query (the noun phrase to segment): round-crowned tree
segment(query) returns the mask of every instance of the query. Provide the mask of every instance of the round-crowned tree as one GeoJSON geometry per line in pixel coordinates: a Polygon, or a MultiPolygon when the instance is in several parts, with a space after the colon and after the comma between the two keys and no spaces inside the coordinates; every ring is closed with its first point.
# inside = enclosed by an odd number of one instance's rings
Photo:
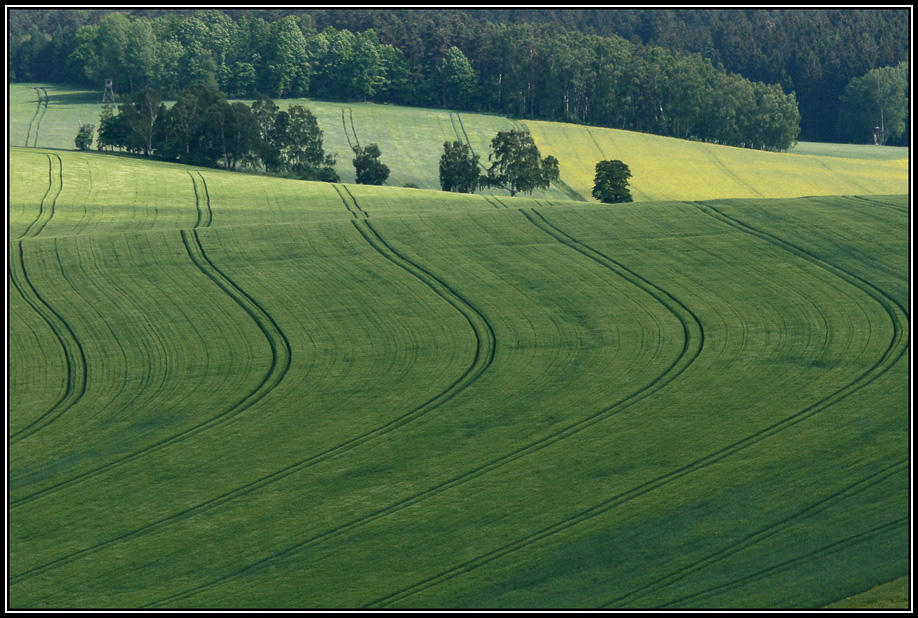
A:
{"type": "Polygon", "coordinates": [[[619,160],[606,160],[597,163],[592,196],[603,203],[612,203],[633,202],[632,196],[628,187],[628,179],[632,176],[628,166],[619,160]]]}

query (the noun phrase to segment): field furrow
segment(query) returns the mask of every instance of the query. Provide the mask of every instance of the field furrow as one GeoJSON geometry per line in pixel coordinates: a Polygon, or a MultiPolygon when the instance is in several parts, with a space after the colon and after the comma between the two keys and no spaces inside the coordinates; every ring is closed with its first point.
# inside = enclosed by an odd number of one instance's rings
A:
{"type": "MultiPolygon", "coordinates": [[[[686,341],[686,345],[673,363],[667,367],[658,379],[616,404],[577,423],[564,427],[537,441],[437,486],[364,518],[339,527],[329,532],[297,544],[248,567],[242,571],[231,574],[177,596],[159,600],[152,605],[181,602],[192,595],[204,592],[213,587],[241,577],[257,569],[262,569],[276,561],[289,558],[292,554],[328,541],[379,519],[390,516],[406,508],[416,506],[423,501],[494,471],[511,462],[529,455],[558,441],[571,436],[608,416],[624,409],[638,400],[647,396],[680,371],[691,361],[692,349],[700,349],[700,330],[692,337],[692,341],[686,341]]],[[[637,282],[638,287],[647,286],[647,283],[637,282]]],[[[622,276],[621,270],[615,271],[617,276],[622,276]]],[[[695,327],[688,326],[689,331],[695,327]]]]}
{"type": "MultiPolygon", "coordinates": [[[[798,524],[802,520],[815,515],[883,482],[888,478],[907,469],[907,461],[902,460],[886,467],[841,489],[793,514],[748,536],[741,541],[725,547],[702,559],[671,573],[627,594],[601,604],[603,608],[614,607],[634,607],[636,600],[652,593],[656,594],[677,582],[742,551],[766,539],[798,524]]],[[[661,605],[662,606],[680,605],[685,599],[661,605]]],[[[711,591],[705,591],[697,593],[699,597],[711,591]]]]}
{"type": "Polygon", "coordinates": [[[99,116],[99,95],[39,83],[10,86],[9,237],[9,605],[20,610],[148,608],[625,609],[807,609],[856,602],[860,593],[901,596],[909,562],[910,254],[907,150],[800,144],[798,154],[763,152],[608,129],[380,104],[284,100],[314,111],[328,151],[337,152],[341,183],[324,183],[165,163],[141,156],[72,150],[76,127],[99,116]],[[465,142],[484,162],[495,134],[510,129],[530,131],[544,156],[559,158],[562,180],[549,189],[511,198],[500,188],[469,195],[438,191],[443,142],[465,142]],[[630,165],[635,204],[600,204],[590,200],[595,163],[608,157],[630,165]],[[392,174],[387,186],[354,185],[351,146],[377,143],[392,174]]]}
{"type": "Polygon", "coordinates": [[[38,215],[36,218],[22,234],[18,239],[27,238],[33,238],[38,235],[53,218],[55,210],[55,206],[63,187],[63,167],[59,156],[55,155],[48,155],[49,173],[48,171],[49,180],[48,189],[41,201],[38,215]]]}
{"type": "Polygon", "coordinates": [[[13,445],[46,427],[71,408],[85,394],[86,382],[86,360],[83,348],[70,326],[60,313],[47,303],[34,286],[30,279],[25,264],[22,241],[11,242],[9,265],[10,280],[20,296],[41,318],[50,328],[63,351],[65,366],[65,379],[63,389],[58,399],[47,409],[25,425],[10,433],[9,444],[13,445]]]}
{"type": "Polygon", "coordinates": [[[488,564],[557,534],[564,532],[626,502],[663,487],[686,475],[699,472],[730,456],[760,441],[770,437],[824,410],[873,381],[901,356],[904,350],[902,331],[893,327],[892,337],[886,350],[874,366],[844,387],[803,410],[783,419],[776,423],[752,434],[718,451],[599,504],[584,510],[569,518],[540,530],[531,535],[487,553],[395,593],[371,602],[369,606],[386,605],[400,601],[425,590],[443,584],[455,577],[469,573],[488,564]]]}

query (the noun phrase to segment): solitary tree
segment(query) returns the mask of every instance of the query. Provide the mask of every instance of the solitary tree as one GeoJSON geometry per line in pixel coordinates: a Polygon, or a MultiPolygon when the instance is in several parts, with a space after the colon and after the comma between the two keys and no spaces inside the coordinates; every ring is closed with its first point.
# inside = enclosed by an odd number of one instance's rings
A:
{"type": "Polygon", "coordinates": [[[88,150],[93,141],[93,134],[95,129],[94,125],[81,124],[75,139],[75,145],[81,150],[88,150]]]}
{"type": "Polygon", "coordinates": [[[469,146],[459,141],[445,141],[444,146],[444,153],[441,157],[439,166],[440,182],[443,191],[447,191],[467,193],[474,193],[479,184],[479,155],[473,155],[469,146]]]}
{"type": "Polygon", "coordinates": [[[363,148],[356,146],[353,149],[356,155],[353,161],[356,172],[356,182],[360,184],[381,185],[385,182],[389,175],[389,167],[379,161],[381,153],[377,144],[373,143],[363,148]]]}
{"type": "Polygon", "coordinates": [[[550,156],[542,159],[539,151],[530,134],[524,131],[499,132],[491,142],[492,152],[489,156],[490,165],[485,183],[490,186],[507,188],[512,196],[521,191],[530,193],[537,188],[546,189],[559,177],[558,160],[550,156]]]}
{"type": "Polygon", "coordinates": [[[603,203],[610,203],[633,202],[628,185],[628,179],[632,176],[628,166],[619,160],[599,161],[596,165],[596,171],[592,196],[603,203]]]}

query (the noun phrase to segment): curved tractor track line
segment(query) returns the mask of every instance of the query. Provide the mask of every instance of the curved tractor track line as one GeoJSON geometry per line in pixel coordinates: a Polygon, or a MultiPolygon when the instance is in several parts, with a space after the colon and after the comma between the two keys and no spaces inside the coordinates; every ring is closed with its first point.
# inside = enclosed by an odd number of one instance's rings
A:
{"type": "Polygon", "coordinates": [[[495,203],[494,202],[490,197],[484,194],[481,194],[481,196],[485,201],[496,209],[501,210],[503,210],[505,207],[502,208],[502,206],[495,203]]]}
{"type": "Polygon", "coordinates": [[[38,88],[33,88],[36,92],[38,99],[37,106],[35,112],[30,120],[27,130],[27,134],[24,146],[29,148],[29,142],[31,135],[32,127],[41,110],[42,101],[40,92],[38,88]]]}
{"type": "Polygon", "coordinates": [[[68,410],[85,394],[87,379],[87,364],[83,348],[69,325],[59,313],[45,301],[35,288],[29,278],[25,265],[21,241],[14,241],[10,247],[9,274],[10,280],[23,298],[48,325],[57,339],[64,353],[66,369],[66,379],[62,394],[47,411],[27,425],[9,436],[10,446],[46,427],[68,410]]]}
{"type": "Polygon", "coordinates": [[[49,163],[49,186],[40,203],[39,213],[36,218],[23,233],[19,238],[33,238],[37,236],[53,218],[57,201],[62,191],[63,185],[62,166],[62,162],[58,154],[47,155],[49,163]],[[57,160],[56,171],[54,160],[57,160]]]}
{"type": "Polygon", "coordinates": [[[342,126],[347,140],[350,147],[352,151],[354,148],[353,142],[352,142],[350,133],[348,131],[347,122],[345,112],[345,108],[342,107],[341,110],[342,122],[342,126]]]}
{"type": "MultiPolygon", "coordinates": [[[[828,408],[874,381],[896,363],[908,347],[907,322],[903,308],[893,299],[871,284],[784,241],[727,217],[716,211],[723,216],[722,222],[772,243],[830,272],[875,299],[889,314],[894,331],[886,350],[874,365],[854,380],[813,404],[767,427],[681,467],[619,494],[563,520],[517,540],[377,600],[367,606],[383,606],[397,601],[471,571],[511,553],[515,552],[609,511],[633,498],[649,493],[678,479],[704,469],[711,465],[791,427],[828,408]]],[[[700,202],[694,204],[706,214],[719,218],[703,209],[700,202]]]]}
{"type": "MultiPolygon", "coordinates": [[[[402,510],[492,471],[504,465],[538,451],[560,440],[568,437],[623,410],[660,389],[684,371],[700,353],[704,337],[700,322],[692,312],[667,292],[617,264],[607,258],[599,263],[649,294],[675,315],[682,325],[685,336],[683,348],[671,364],[650,382],[623,399],[597,413],[561,429],[556,432],[440,484],[343,525],[300,542],[214,581],[153,602],[145,607],[152,607],[190,597],[223,582],[242,576],[299,551],[347,533],[354,529],[402,510]]],[[[395,258],[409,265],[413,264],[392,249],[373,229],[368,222],[354,222],[355,227],[367,226],[377,239],[364,235],[371,244],[382,243],[378,250],[393,253],[395,258]]]]}
{"type": "Polygon", "coordinates": [[[291,364],[291,346],[286,336],[273,319],[256,301],[210,261],[201,244],[196,230],[180,230],[182,240],[193,263],[249,315],[267,339],[272,351],[272,359],[260,383],[238,401],[218,414],[182,432],[160,440],[148,447],[66,480],[55,484],[9,503],[10,509],[17,507],[98,476],[117,467],[130,463],[224,423],[248,409],[262,399],[279,384],[286,374],[291,364]]]}
{"type": "Polygon", "coordinates": [[[49,97],[45,88],[41,88],[44,94],[44,97],[43,101],[40,94],[39,99],[40,114],[36,117],[35,131],[33,139],[33,147],[38,147],[38,143],[40,124],[47,112],[49,97]]]}
{"type": "Polygon", "coordinates": [[[723,169],[726,174],[734,181],[738,184],[754,194],[756,196],[762,198],[766,197],[748,182],[742,179],[719,158],[714,150],[715,146],[709,146],[701,142],[694,142],[706,155],[713,159],[716,164],[723,169]]]}
{"type": "MultiPolygon", "coordinates": [[[[324,452],[273,474],[233,493],[225,498],[218,498],[221,503],[259,488],[304,468],[349,450],[392,431],[417,419],[452,399],[481,377],[492,364],[496,348],[496,336],[491,325],[482,313],[472,304],[438,277],[402,255],[390,246],[366,218],[352,221],[356,229],[372,248],[385,258],[418,279],[462,314],[472,329],[476,339],[476,351],[473,361],[464,374],[437,395],[408,413],[385,424],[324,452]]],[[[266,564],[311,545],[344,533],[353,528],[378,518],[392,511],[392,506],[297,544],[216,580],[150,603],[149,607],[189,597],[222,582],[239,577],[266,564]]]]}
{"type": "Polygon", "coordinates": [[[462,375],[442,391],[403,415],[373,429],[317,454],[290,465],[236,489],[127,533],[75,552],[10,577],[10,583],[16,583],[26,578],[58,567],[121,542],[129,541],[219,506],[239,497],[252,493],[301,470],[353,449],[365,443],[387,434],[419,418],[450,400],[479,378],[490,366],[493,360],[496,339],[492,327],[478,310],[433,275],[394,252],[367,222],[365,231],[354,221],[355,227],[372,247],[386,258],[416,277],[463,314],[471,326],[476,338],[476,353],[472,362],[462,375]]]}
{"type": "Polygon", "coordinates": [[[211,206],[209,194],[203,175],[199,172],[195,172],[200,180],[201,184],[201,188],[199,190],[199,184],[192,172],[187,171],[193,183],[195,196],[195,203],[197,214],[197,219],[194,228],[210,227],[213,219],[213,212],[211,206]],[[205,199],[202,202],[202,193],[205,199]]]}
{"type": "Polygon", "coordinates": [[[851,200],[857,200],[863,202],[880,206],[898,213],[908,215],[909,211],[908,207],[899,207],[895,205],[884,202],[859,195],[844,196],[851,200]]]}
{"type": "Polygon", "coordinates": [[[360,147],[359,137],[357,135],[353,119],[353,115],[352,108],[348,107],[348,113],[350,121],[351,129],[358,147],[360,147]]]}
{"type": "MultiPolygon", "coordinates": [[[[632,604],[635,600],[660,591],[679,581],[732,556],[784,530],[845,500],[877,485],[894,475],[908,469],[908,460],[904,459],[871,474],[845,487],[785,518],[761,529],[754,533],[695,562],[617,598],[602,604],[603,608],[632,604]]],[[[698,592],[694,596],[706,593],[698,592]]]]}
{"type": "Polygon", "coordinates": [[[855,544],[867,538],[900,526],[908,525],[910,518],[906,516],[874,527],[863,532],[850,536],[797,557],[771,566],[733,581],[710,588],[663,604],[660,608],[683,605],[685,601],[717,592],[726,589],[744,585],[747,581],[766,577],[772,573],[792,565],[827,553],[831,553],[847,546],[855,544]]]}
{"type": "MultiPolygon", "coordinates": [[[[451,111],[449,112],[451,123],[458,141],[464,141],[469,148],[472,155],[475,156],[476,154],[465,129],[459,114],[451,111]],[[456,124],[457,120],[459,124],[456,124]]],[[[487,171],[487,167],[482,163],[480,157],[477,161],[479,166],[482,170],[487,171]]]]}
{"type": "Polygon", "coordinates": [[[360,146],[359,138],[357,136],[356,131],[354,126],[352,110],[349,106],[347,110],[350,121],[350,133],[348,130],[348,121],[345,115],[345,108],[341,107],[342,117],[342,123],[346,138],[351,149],[354,150],[355,146],[354,147],[355,142],[358,149],[360,146]],[[351,141],[351,135],[353,135],[354,141],[351,141]]]}
{"type": "Polygon", "coordinates": [[[349,190],[345,185],[340,185],[332,183],[332,186],[338,194],[347,210],[355,219],[364,218],[369,218],[369,214],[361,208],[349,190]],[[342,188],[347,194],[347,198],[341,190],[342,188]]]}

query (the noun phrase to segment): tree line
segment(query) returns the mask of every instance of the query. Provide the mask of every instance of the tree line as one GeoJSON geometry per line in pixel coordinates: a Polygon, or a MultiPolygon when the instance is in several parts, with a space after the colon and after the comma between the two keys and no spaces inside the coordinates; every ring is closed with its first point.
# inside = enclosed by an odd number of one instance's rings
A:
{"type": "MultiPolygon", "coordinates": [[[[443,62],[452,46],[462,51],[476,73],[468,109],[527,117],[584,122],[678,135],[692,126],[665,110],[654,119],[652,101],[638,101],[633,93],[653,99],[653,86],[617,86],[611,105],[633,102],[637,110],[612,119],[596,108],[597,97],[606,98],[610,84],[598,84],[589,91],[589,108],[572,102],[572,89],[554,95],[545,68],[570,63],[576,73],[580,64],[604,59],[588,51],[589,60],[571,57],[564,42],[555,51],[550,40],[564,33],[583,33],[587,49],[596,47],[594,36],[630,42],[630,55],[653,56],[646,48],[664,48],[677,56],[698,54],[720,71],[736,73],[751,81],[779,85],[784,94],[794,93],[800,117],[800,140],[867,142],[862,133],[852,138],[843,108],[845,91],[852,80],[878,68],[895,66],[909,57],[909,11],[905,9],[753,9],[475,9],[471,10],[229,9],[212,13],[189,10],[137,9],[125,11],[132,25],[130,46],[150,49],[145,19],[160,47],[154,68],[139,52],[120,56],[138,60],[133,72],[114,75],[122,93],[129,94],[137,70],[153,79],[133,86],[151,85],[173,97],[196,76],[211,73],[220,89],[234,97],[264,92],[276,97],[291,95],[270,91],[269,82],[307,92],[310,96],[349,97],[422,106],[441,106],[450,94],[443,68],[456,80],[455,57],[443,62]],[[308,49],[312,86],[294,78],[279,59],[288,54],[284,48],[299,47],[296,36],[280,35],[279,21],[294,16],[308,43],[315,33],[348,31],[308,49]],[[381,59],[375,68],[354,79],[321,68],[323,44],[351,54],[340,65],[374,65],[372,48],[381,59]],[[522,70],[515,76],[507,70],[520,60],[522,70]],[[276,35],[284,44],[260,44],[276,35]],[[208,52],[196,60],[196,51],[208,52]]],[[[70,55],[86,39],[73,36],[82,26],[99,26],[112,10],[11,9],[9,13],[9,77],[15,81],[83,82],[98,87],[98,80],[86,78],[86,65],[70,55]]],[[[119,40],[124,23],[105,26],[119,40]]],[[[907,144],[908,133],[893,143],[907,144]]],[[[116,57],[118,45],[106,46],[116,57]]],[[[701,134],[698,139],[718,140],[701,134]]]]}
{"type": "MultiPolygon", "coordinates": [[[[105,104],[100,117],[96,147],[99,151],[124,151],[181,163],[235,170],[242,166],[306,180],[338,182],[335,153],[325,153],[323,146],[323,133],[312,111],[298,104],[282,111],[271,98],[261,94],[250,106],[240,102],[230,103],[222,93],[207,84],[196,84],[182,91],[172,108],[167,108],[159,91],[146,87],[116,108],[113,104],[105,104]]],[[[501,188],[509,191],[511,196],[548,188],[560,178],[559,161],[550,155],[543,158],[531,135],[524,130],[499,131],[492,141],[487,168],[467,144],[459,141],[445,142],[439,167],[441,190],[470,193],[485,187],[501,188]]],[[[624,163],[606,161],[597,165],[595,197],[604,202],[632,201],[626,186],[630,173],[624,163]]],[[[356,182],[360,184],[383,185],[389,176],[389,167],[380,161],[381,152],[377,144],[353,147],[356,182]]],[[[95,125],[81,123],[74,143],[80,150],[88,150],[92,144],[95,125]]]]}
{"type": "MultiPolygon", "coordinates": [[[[428,32],[429,38],[404,40],[400,45],[385,42],[376,30],[351,31],[330,26],[318,30],[309,14],[288,15],[273,22],[243,14],[235,21],[222,11],[208,10],[148,17],[109,12],[96,23],[77,28],[70,49],[56,33],[47,45],[53,50],[70,50],[64,61],[79,82],[95,85],[110,77],[122,95],[150,87],[172,98],[187,84],[202,83],[233,97],[250,97],[261,91],[274,98],[293,97],[387,102],[506,114],[510,116],[576,122],[769,150],[786,150],[798,136],[800,118],[794,94],[785,94],[779,86],[753,82],[728,72],[698,54],[682,54],[634,44],[622,38],[565,31],[546,25],[484,23],[472,36],[460,37],[465,49],[428,32]]],[[[27,61],[29,44],[20,42],[11,61],[16,79],[43,77],[27,61]]],[[[31,50],[32,58],[43,57],[38,49],[31,50]]]]}
{"type": "MultiPolygon", "coordinates": [[[[173,106],[168,109],[158,91],[146,86],[116,108],[105,104],[100,119],[96,146],[98,150],[120,150],[180,163],[234,170],[244,167],[262,169],[267,173],[317,181],[338,182],[340,177],[335,170],[336,154],[324,152],[323,134],[312,111],[300,105],[293,105],[282,111],[271,98],[261,95],[250,105],[240,102],[230,102],[214,86],[197,83],[182,91],[173,106]]],[[[354,148],[354,163],[358,184],[383,184],[389,175],[389,168],[379,161],[380,152],[376,143],[354,148]]],[[[74,141],[78,148],[88,149],[92,143],[92,125],[82,125],[74,141]]]]}

